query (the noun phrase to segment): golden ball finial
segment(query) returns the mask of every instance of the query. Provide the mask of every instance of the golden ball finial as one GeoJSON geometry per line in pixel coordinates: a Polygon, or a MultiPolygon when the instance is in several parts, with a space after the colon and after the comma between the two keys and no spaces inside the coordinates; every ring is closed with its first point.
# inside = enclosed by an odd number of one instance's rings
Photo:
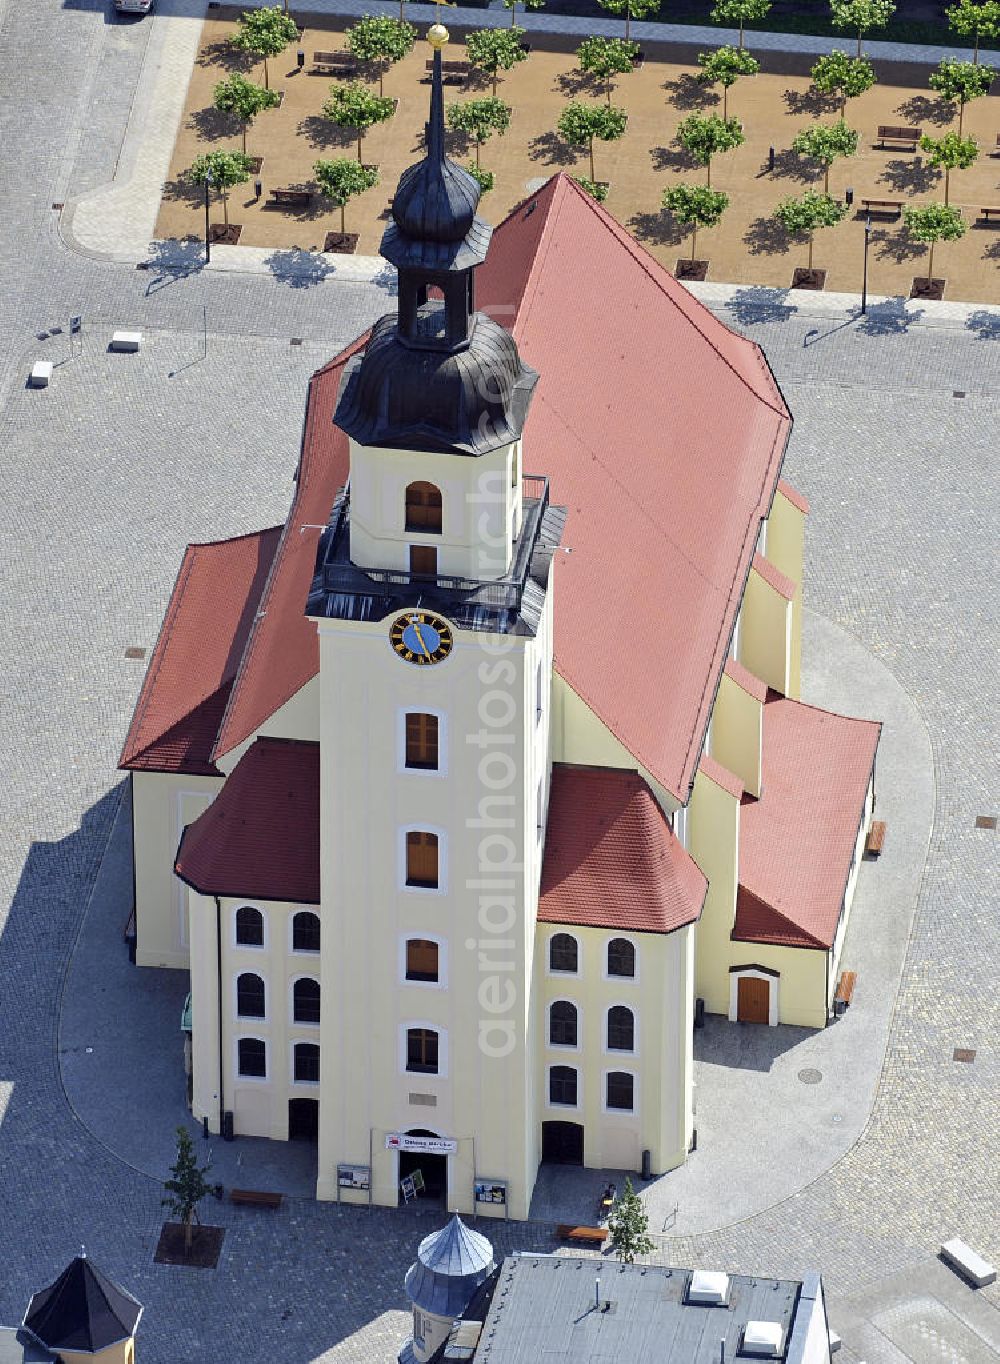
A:
{"type": "Polygon", "coordinates": [[[429,29],[427,35],[427,40],[432,47],[436,49],[442,49],[449,41],[449,34],[447,28],[443,25],[436,22],[429,29]]]}

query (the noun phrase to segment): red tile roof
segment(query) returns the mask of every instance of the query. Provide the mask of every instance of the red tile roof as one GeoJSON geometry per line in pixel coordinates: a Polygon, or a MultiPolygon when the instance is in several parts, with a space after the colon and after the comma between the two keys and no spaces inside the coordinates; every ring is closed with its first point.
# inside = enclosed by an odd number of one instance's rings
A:
{"type": "Polygon", "coordinates": [[[699,918],[707,889],[706,879],[671,831],[656,800],[643,778],[634,770],[554,764],[553,768],[538,916],[538,921],[644,932],[668,933],[699,918]]]}
{"type": "MultiPolygon", "coordinates": [[[[686,801],[762,517],[768,512],[790,426],[787,410],[758,346],[729,332],[567,176],[559,175],[512,213],[495,232],[486,265],[478,272],[477,304],[513,330],[525,360],[542,373],[525,432],[525,467],[550,476],[553,500],[570,508],[564,542],[573,552],[559,558],[555,639],[555,667],[638,761],[676,797],[686,801]],[[581,262],[600,262],[601,297],[581,285],[581,262]],[[593,630],[593,620],[615,620],[615,630],[593,630]],[[657,601],[654,624],[647,604],[657,601]]],[[[215,749],[221,755],[244,740],[312,675],[318,666],[315,632],[301,616],[313,568],[317,531],[299,532],[304,523],[323,523],[348,467],[347,439],[330,424],[344,359],[365,343],[362,338],[313,379],[302,451],[300,486],[262,606],[267,612],[253,633],[215,749]]]]}
{"type": "Polygon", "coordinates": [[[737,686],[762,703],[766,700],[767,688],[766,684],[733,658],[729,658],[726,663],[724,671],[737,686]]]}
{"type": "Polygon", "coordinates": [[[779,479],[777,486],[778,491],[782,493],[789,502],[804,514],[808,514],[810,510],[808,499],[784,479],[779,479]]]}
{"type": "Polygon", "coordinates": [[[714,759],[709,754],[702,754],[699,765],[699,770],[715,784],[737,799],[741,798],[744,792],[744,787],[741,779],[714,759]]]}
{"type": "Polygon", "coordinates": [[[235,767],[211,806],[184,831],[174,868],[179,877],[202,894],[319,904],[319,744],[304,741],[264,738],[255,740],[235,767]]]}
{"type": "Polygon", "coordinates": [[[777,592],[788,601],[793,600],[796,592],[796,583],[790,578],[779,570],[774,564],[759,553],[755,553],[752,563],[753,569],[777,592]]]}
{"type": "Polygon", "coordinates": [[[220,542],[187,547],[118,765],[126,769],[218,775],[212,756],[214,742],[278,543],[280,527],[220,542]]]}
{"type": "Polygon", "coordinates": [[[746,798],[741,807],[739,847],[739,890],[734,939],[827,948],[833,943],[880,734],[880,723],[840,716],[770,692],[764,708],[762,789],[760,799],[746,798]]]}

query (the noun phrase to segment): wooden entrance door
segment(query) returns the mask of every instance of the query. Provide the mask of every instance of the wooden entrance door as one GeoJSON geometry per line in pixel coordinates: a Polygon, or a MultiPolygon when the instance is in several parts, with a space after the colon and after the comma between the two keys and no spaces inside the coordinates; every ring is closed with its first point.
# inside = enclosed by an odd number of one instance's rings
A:
{"type": "Polygon", "coordinates": [[[738,981],[737,1019],[741,1022],[762,1023],[767,1024],[769,1020],[769,996],[770,986],[768,980],[755,977],[743,976],[738,981]]]}

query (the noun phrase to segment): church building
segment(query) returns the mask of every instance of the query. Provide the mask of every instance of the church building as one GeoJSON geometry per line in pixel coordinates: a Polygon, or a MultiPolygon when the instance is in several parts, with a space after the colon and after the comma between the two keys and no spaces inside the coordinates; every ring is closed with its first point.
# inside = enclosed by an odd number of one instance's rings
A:
{"type": "Polygon", "coordinates": [[[132,775],[137,964],[190,970],[192,1113],[215,1131],[318,1141],[317,1198],[396,1205],[424,1184],[455,1210],[526,1218],[540,1160],[664,1172],[684,1162],[693,1140],[692,1029],[696,1003],[737,1020],[826,1026],[873,796],[878,725],[817,710],[799,701],[804,499],[780,477],[791,418],[760,349],[717,321],[568,176],[555,176],[493,231],[477,214],[479,185],[446,157],[438,25],[425,158],[402,174],[380,250],[398,274],[398,307],[312,377],[292,505],[285,526],[187,549],[120,761],[132,775]]]}

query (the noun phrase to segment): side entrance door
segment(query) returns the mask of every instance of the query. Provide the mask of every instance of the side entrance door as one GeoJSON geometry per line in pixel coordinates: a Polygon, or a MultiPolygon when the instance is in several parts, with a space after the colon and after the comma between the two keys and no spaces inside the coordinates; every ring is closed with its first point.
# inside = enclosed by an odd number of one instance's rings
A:
{"type": "Polygon", "coordinates": [[[737,1019],[741,1022],[762,1023],[766,1025],[769,1021],[769,1003],[770,985],[768,981],[757,977],[743,976],[738,979],[737,1019]]]}

